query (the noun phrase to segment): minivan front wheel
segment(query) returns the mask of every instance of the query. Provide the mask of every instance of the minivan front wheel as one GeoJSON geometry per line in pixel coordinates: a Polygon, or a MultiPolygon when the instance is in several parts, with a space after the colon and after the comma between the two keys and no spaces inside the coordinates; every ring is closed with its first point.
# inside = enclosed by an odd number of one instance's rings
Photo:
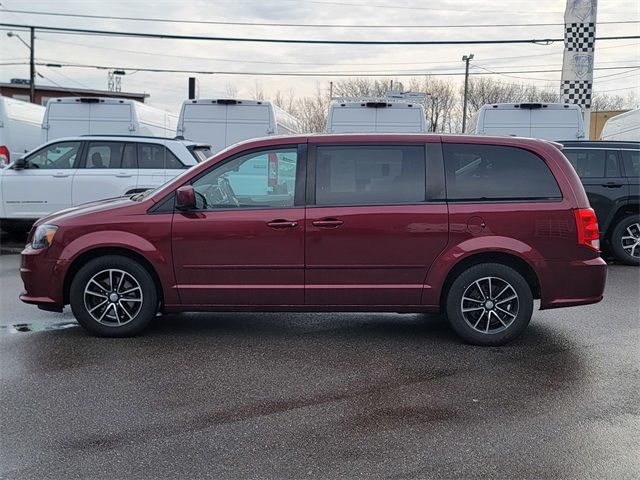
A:
{"type": "Polygon", "coordinates": [[[530,286],[520,273],[506,265],[493,263],[486,263],[472,266],[464,271],[453,281],[446,298],[446,315],[453,329],[467,342],[478,345],[497,346],[510,342],[522,333],[530,321],[533,310],[533,297],[530,286]]]}
{"type": "Polygon", "coordinates": [[[611,240],[612,249],[615,256],[618,261],[624,264],[631,265],[640,266],[640,216],[634,216],[625,217],[617,224],[612,233],[611,240]]]}
{"type": "Polygon", "coordinates": [[[124,337],[138,334],[149,324],[156,314],[158,301],[156,286],[149,272],[137,262],[129,258],[115,255],[108,255],[91,260],[78,271],[71,284],[70,293],[70,304],[75,317],[81,325],[95,335],[110,337],[124,337]]]}

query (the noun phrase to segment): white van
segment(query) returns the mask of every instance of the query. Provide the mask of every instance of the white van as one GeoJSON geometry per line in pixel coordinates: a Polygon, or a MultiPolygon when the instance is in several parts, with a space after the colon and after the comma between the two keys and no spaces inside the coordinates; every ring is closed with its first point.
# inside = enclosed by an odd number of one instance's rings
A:
{"type": "Polygon", "coordinates": [[[640,141],[640,108],[637,108],[611,118],[606,122],[602,130],[600,138],[602,140],[615,141],[640,141]]]}
{"type": "Polygon", "coordinates": [[[39,105],[6,97],[0,95],[0,169],[15,159],[20,157],[40,144],[42,120],[46,109],[39,105]]]}
{"type": "Polygon", "coordinates": [[[578,105],[572,104],[550,103],[500,103],[484,105],[470,118],[466,134],[475,134],[530,137],[548,140],[567,140],[586,139],[582,110],[578,105]]]}
{"type": "Polygon", "coordinates": [[[64,137],[84,135],[124,135],[168,137],[173,137],[177,123],[177,116],[134,100],[114,98],[80,97],[65,97],[63,98],[53,98],[48,101],[42,127],[42,143],[64,137]]]}
{"type": "Polygon", "coordinates": [[[176,137],[209,144],[213,153],[217,153],[228,146],[243,140],[265,136],[300,133],[300,126],[297,119],[268,101],[225,99],[200,99],[185,101],[182,106],[178,123],[176,137]]]}
{"type": "Polygon", "coordinates": [[[424,107],[418,99],[404,98],[379,97],[371,98],[342,98],[334,99],[330,106],[325,129],[327,133],[423,133],[427,131],[425,112],[424,107]]]}

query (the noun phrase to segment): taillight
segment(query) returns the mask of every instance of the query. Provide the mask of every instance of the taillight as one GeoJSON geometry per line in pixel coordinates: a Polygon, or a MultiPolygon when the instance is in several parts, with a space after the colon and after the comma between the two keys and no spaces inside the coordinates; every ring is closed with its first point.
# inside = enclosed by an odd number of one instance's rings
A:
{"type": "Polygon", "coordinates": [[[596,216],[594,211],[591,207],[586,209],[581,209],[575,210],[576,224],[578,240],[578,244],[584,245],[597,251],[601,250],[600,249],[599,230],[596,216]]]}
{"type": "Polygon", "coordinates": [[[8,164],[10,161],[10,154],[9,149],[5,146],[0,146],[0,164],[8,164]]]}

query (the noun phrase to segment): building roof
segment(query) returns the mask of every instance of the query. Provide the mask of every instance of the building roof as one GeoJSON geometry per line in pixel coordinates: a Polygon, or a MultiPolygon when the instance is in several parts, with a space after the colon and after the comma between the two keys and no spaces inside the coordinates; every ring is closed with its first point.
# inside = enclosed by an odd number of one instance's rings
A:
{"type": "MultiPolygon", "coordinates": [[[[107,97],[132,98],[132,99],[145,98],[151,96],[147,93],[117,92],[112,92],[104,90],[99,90],[75,88],[68,88],[52,86],[36,85],[36,91],[45,91],[58,92],[70,94],[87,95],[95,95],[107,97]]],[[[8,83],[0,83],[0,88],[11,88],[20,89],[28,91],[30,87],[30,84],[8,83]]]]}

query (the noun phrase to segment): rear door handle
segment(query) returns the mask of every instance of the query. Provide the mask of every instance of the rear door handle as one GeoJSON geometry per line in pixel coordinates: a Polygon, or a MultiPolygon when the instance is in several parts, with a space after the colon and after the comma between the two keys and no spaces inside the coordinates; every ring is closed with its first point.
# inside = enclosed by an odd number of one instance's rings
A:
{"type": "Polygon", "coordinates": [[[298,224],[298,222],[285,220],[286,219],[277,219],[267,223],[267,225],[271,228],[276,229],[295,228],[298,224]]]}
{"type": "Polygon", "coordinates": [[[53,174],[54,179],[55,178],[65,178],[70,176],[72,174],[68,173],[62,172],[57,172],[53,174]]]}
{"type": "Polygon", "coordinates": [[[622,183],[612,182],[608,182],[604,184],[602,184],[603,187],[610,188],[619,188],[623,186],[623,184],[622,183]]]}
{"type": "Polygon", "coordinates": [[[119,178],[129,178],[133,176],[133,174],[122,172],[118,173],[115,176],[119,178]]]}
{"type": "Polygon", "coordinates": [[[312,225],[322,228],[336,228],[340,226],[344,223],[342,220],[334,219],[326,219],[322,220],[312,221],[312,225]]]}

